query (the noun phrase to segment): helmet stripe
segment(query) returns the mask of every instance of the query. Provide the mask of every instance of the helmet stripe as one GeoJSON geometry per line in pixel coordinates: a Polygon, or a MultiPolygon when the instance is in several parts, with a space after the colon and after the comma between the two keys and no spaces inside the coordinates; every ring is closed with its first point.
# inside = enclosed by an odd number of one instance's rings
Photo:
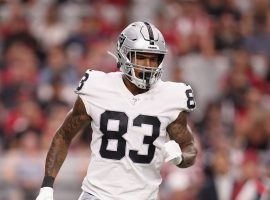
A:
{"type": "Polygon", "coordinates": [[[149,23],[148,22],[144,22],[144,23],[146,26],[148,30],[150,42],[151,45],[154,45],[154,38],[153,31],[149,23]]]}

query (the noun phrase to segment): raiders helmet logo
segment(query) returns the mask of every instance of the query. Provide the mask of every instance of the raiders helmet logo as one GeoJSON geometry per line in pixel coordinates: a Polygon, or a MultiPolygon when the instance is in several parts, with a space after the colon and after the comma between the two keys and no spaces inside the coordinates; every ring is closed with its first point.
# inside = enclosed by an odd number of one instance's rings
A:
{"type": "Polygon", "coordinates": [[[119,45],[118,43],[119,47],[120,48],[121,48],[126,38],[122,33],[119,37],[118,41],[119,45]]]}

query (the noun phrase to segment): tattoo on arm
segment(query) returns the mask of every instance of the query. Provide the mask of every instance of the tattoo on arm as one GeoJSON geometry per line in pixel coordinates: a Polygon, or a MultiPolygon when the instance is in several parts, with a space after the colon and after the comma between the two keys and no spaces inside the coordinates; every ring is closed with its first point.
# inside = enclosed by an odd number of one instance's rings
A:
{"type": "Polygon", "coordinates": [[[91,119],[89,115],[87,115],[84,105],[81,99],[78,97],[73,108],[67,115],[63,123],[57,131],[53,139],[49,150],[47,155],[45,167],[45,176],[47,176],[56,177],[67,155],[68,149],[72,140],[79,130],[88,122],[90,122],[91,119]]]}
{"type": "Polygon", "coordinates": [[[171,139],[176,141],[180,146],[182,151],[183,160],[182,161],[178,167],[185,168],[190,166],[194,164],[197,153],[197,150],[194,143],[194,138],[192,134],[189,130],[187,126],[187,113],[185,112],[181,112],[175,121],[170,124],[167,128],[167,131],[171,139]]]}

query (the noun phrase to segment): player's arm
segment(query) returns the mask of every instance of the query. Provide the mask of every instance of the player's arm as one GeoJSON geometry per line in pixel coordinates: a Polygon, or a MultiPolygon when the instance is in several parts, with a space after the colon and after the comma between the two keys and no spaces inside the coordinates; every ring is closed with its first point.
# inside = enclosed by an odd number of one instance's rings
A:
{"type": "Polygon", "coordinates": [[[63,163],[65,159],[71,142],[74,137],[78,132],[85,124],[91,120],[90,116],[86,113],[85,107],[80,97],[78,97],[75,103],[73,108],[67,115],[63,123],[56,132],[56,133],[53,139],[47,155],[45,167],[45,177],[51,177],[55,178],[58,174],[59,170],[63,163]]]}
{"type": "Polygon", "coordinates": [[[69,146],[70,146],[72,140],[81,128],[85,125],[90,122],[91,118],[87,113],[84,105],[80,97],[78,97],[75,103],[73,108],[67,115],[63,123],[56,132],[55,136],[54,136],[46,158],[45,171],[45,175],[44,177],[40,194],[37,199],[42,200],[47,198],[46,195],[51,196],[47,199],[53,199],[52,194],[52,190],[54,181],[67,155],[69,146]]]}
{"type": "Polygon", "coordinates": [[[185,168],[193,165],[195,161],[197,153],[197,150],[195,146],[194,139],[194,138],[187,125],[187,113],[188,112],[184,111],[178,115],[177,119],[173,122],[167,127],[167,131],[169,135],[171,140],[173,140],[179,145],[182,152],[182,158],[181,163],[177,166],[181,168],[185,168]]]}

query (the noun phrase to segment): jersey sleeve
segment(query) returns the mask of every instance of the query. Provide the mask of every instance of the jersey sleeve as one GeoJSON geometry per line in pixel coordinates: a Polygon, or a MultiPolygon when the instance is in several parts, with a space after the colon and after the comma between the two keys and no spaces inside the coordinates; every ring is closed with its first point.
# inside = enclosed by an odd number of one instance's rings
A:
{"type": "Polygon", "coordinates": [[[183,96],[182,97],[180,101],[181,101],[180,104],[181,104],[180,107],[181,107],[183,111],[184,110],[189,112],[195,109],[196,108],[196,104],[193,91],[190,85],[184,84],[183,83],[181,90],[183,92],[181,92],[183,96]]]}
{"type": "Polygon", "coordinates": [[[78,86],[75,90],[75,92],[82,100],[85,106],[86,111],[89,116],[90,114],[90,107],[91,97],[93,93],[92,91],[93,89],[93,82],[92,80],[95,75],[95,71],[88,69],[85,73],[84,75],[79,82],[78,86]]]}

